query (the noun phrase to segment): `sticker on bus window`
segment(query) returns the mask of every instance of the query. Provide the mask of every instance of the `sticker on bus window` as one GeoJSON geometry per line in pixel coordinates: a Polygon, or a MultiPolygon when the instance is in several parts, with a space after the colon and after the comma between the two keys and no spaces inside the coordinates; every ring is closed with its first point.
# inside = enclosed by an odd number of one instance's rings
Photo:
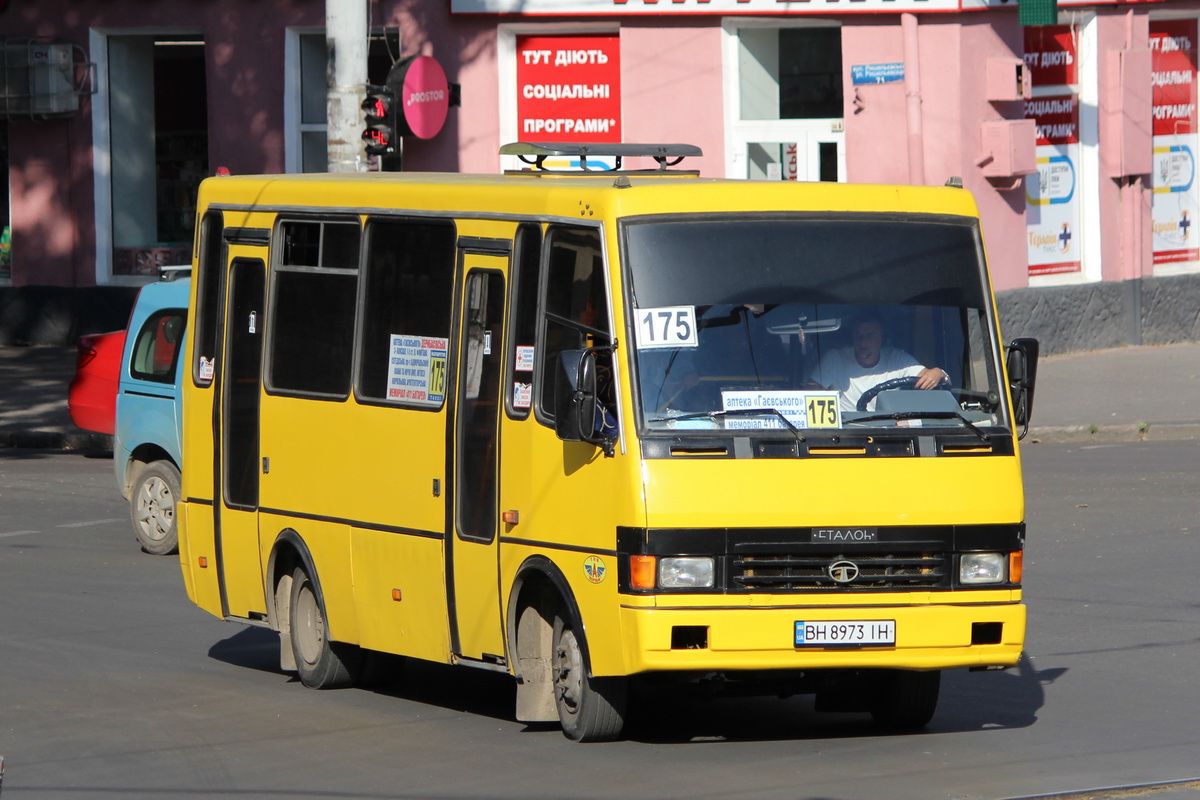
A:
{"type": "Polygon", "coordinates": [[[693,348],[698,346],[694,306],[674,306],[639,309],[635,310],[637,323],[636,328],[636,348],[641,349],[670,348],[686,347],[693,348]]]}
{"type": "Polygon", "coordinates": [[[440,406],[444,401],[447,377],[448,338],[399,335],[391,334],[390,339],[390,350],[387,395],[388,400],[428,406],[440,406]]]}
{"type": "Polygon", "coordinates": [[[518,345],[515,349],[515,362],[514,370],[518,372],[532,372],[534,368],[535,352],[535,347],[527,345],[518,345]]]}
{"type": "Polygon", "coordinates": [[[782,428],[786,426],[772,410],[777,411],[797,428],[841,428],[841,420],[837,391],[786,391],[753,390],[749,391],[722,391],[722,410],[732,413],[724,418],[725,427],[745,429],[782,428]]]}
{"type": "Polygon", "coordinates": [[[513,391],[513,408],[520,409],[526,409],[531,407],[532,403],[532,384],[519,382],[514,382],[513,391]]]}
{"type": "Polygon", "coordinates": [[[215,360],[211,360],[202,355],[200,358],[199,371],[199,379],[203,381],[212,381],[215,373],[215,360]]]}

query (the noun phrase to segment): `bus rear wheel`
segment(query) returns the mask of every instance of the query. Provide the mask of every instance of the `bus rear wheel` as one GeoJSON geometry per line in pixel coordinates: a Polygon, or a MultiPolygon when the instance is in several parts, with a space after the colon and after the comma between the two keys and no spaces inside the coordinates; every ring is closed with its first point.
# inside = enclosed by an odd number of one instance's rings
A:
{"type": "Polygon", "coordinates": [[[901,670],[890,670],[881,674],[872,694],[870,713],[877,723],[887,728],[899,730],[924,728],[930,721],[935,711],[939,696],[941,672],[937,671],[922,672],[901,670]]]}
{"type": "Polygon", "coordinates": [[[329,641],[325,612],[311,580],[303,567],[298,567],[293,574],[290,598],[290,640],[298,675],[304,685],[311,688],[326,689],[344,688],[354,684],[356,672],[361,660],[361,651],[351,646],[329,641]]]}
{"type": "Polygon", "coordinates": [[[563,732],[569,739],[582,742],[611,741],[619,736],[623,727],[627,695],[627,679],[618,677],[600,678],[588,676],[581,639],[572,623],[560,616],[555,620],[553,642],[552,665],[555,701],[563,732]]]}

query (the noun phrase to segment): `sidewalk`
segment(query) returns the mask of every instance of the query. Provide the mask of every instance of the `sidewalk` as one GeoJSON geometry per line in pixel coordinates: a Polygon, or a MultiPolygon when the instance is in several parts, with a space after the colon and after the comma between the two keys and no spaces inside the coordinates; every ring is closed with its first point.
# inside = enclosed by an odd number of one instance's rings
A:
{"type": "MultiPolygon", "coordinates": [[[[1130,347],[1046,357],[1040,361],[1030,432],[1023,442],[1100,442],[1181,439],[1200,439],[1200,342],[1172,345],[1130,347]]],[[[84,450],[111,450],[112,436],[81,430],[73,425],[67,411],[67,388],[75,371],[75,347],[0,347],[0,447],[84,450]]]]}
{"type": "Polygon", "coordinates": [[[76,351],[75,346],[0,346],[0,447],[91,451],[112,449],[112,436],[79,429],[71,421],[67,406],[68,388],[75,371],[76,351]]]}
{"type": "Polygon", "coordinates": [[[1030,431],[1024,442],[1060,442],[1200,439],[1200,342],[1168,345],[1128,347],[1052,356],[1040,360],[1030,431]]]}

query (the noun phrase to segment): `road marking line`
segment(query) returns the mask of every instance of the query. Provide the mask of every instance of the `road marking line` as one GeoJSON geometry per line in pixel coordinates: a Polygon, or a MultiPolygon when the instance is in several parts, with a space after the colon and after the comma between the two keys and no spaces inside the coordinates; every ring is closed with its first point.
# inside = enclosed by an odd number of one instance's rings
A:
{"type": "Polygon", "coordinates": [[[78,528],[124,521],[118,518],[119,519],[108,519],[94,520],[81,522],[61,524],[55,527],[62,528],[78,528]]]}
{"type": "Polygon", "coordinates": [[[22,531],[17,531],[2,533],[0,533],[0,538],[7,538],[39,533],[42,531],[32,530],[24,530],[22,531]]]}

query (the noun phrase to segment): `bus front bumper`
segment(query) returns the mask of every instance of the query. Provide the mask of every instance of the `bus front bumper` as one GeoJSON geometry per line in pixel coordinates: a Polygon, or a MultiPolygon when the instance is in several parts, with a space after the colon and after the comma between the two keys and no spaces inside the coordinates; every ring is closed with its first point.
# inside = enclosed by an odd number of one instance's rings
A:
{"type": "Polygon", "coordinates": [[[1015,665],[1022,654],[1026,623],[1026,607],[1018,602],[992,604],[826,607],[699,607],[675,608],[623,606],[621,611],[626,661],[623,669],[612,663],[612,673],[602,669],[593,653],[593,668],[600,674],[631,674],[656,671],[887,668],[926,670],[966,667],[1007,667],[1015,665]],[[796,643],[796,623],[874,623],[894,621],[894,644],[845,644],[817,645],[796,643]]]}

